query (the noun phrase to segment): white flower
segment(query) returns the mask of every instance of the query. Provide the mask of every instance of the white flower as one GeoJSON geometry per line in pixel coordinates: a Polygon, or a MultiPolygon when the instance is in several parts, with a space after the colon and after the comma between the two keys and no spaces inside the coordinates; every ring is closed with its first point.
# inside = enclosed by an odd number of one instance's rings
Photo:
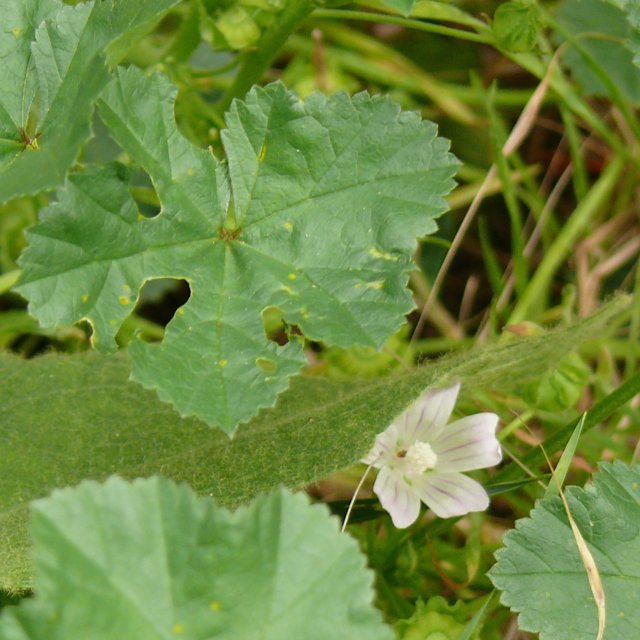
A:
{"type": "Polygon", "coordinates": [[[461,473],[494,465],[501,461],[501,450],[495,434],[499,416],[492,413],[480,413],[465,417],[447,425],[455,404],[460,386],[457,382],[446,388],[428,389],[383,432],[377,436],[373,449],[362,461],[380,470],[373,488],[385,510],[389,512],[395,526],[399,528],[408,527],[418,518],[421,500],[439,517],[451,517],[486,509],[489,504],[488,495],[482,486],[461,473]]]}

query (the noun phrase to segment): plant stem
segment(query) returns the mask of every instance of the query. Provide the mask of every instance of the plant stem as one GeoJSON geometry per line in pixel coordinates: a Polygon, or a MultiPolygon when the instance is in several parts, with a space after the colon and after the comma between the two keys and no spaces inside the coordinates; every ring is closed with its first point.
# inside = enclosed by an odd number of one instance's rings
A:
{"type": "Polygon", "coordinates": [[[470,31],[449,27],[414,19],[384,14],[380,14],[371,12],[343,10],[319,9],[314,13],[314,17],[325,19],[355,20],[388,24],[393,24],[412,29],[449,36],[465,40],[487,44],[492,44],[494,40],[490,31],[484,34],[481,34],[470,31]]]}
{"type": "Polygon", "coordinates": [[[290,0],[272,27],[265,31],[255,47],[242,53],[240,66],[233,82],[216,105],[216,112],[222,117],[234,98],[244,96],[252,86],[258,82],[269,68],[273,60],[289,37],[314,9],[314,0],[290,0]]]}

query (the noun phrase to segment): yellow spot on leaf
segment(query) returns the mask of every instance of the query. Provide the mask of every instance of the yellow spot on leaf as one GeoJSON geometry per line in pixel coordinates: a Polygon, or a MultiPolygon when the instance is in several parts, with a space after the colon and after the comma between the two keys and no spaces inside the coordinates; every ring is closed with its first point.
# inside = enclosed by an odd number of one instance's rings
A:
{"type": "Polygon", "coordinates": [[[369,250],[369,253],[372,257],[388,261],[398,261],[398,256],[395,256],[387,252],[380,251],[374,247],[369,250]]]}
{"type": "Polygon", "coordinates": [[[215,600],[210,603],[211,610],[217,611],[220,609],[221,605],[219,601],[215,600]]]}
{"type": "Polygon", "coordinates": [[[184,315],[185,311],[184,313],[184,308],[180,307],[179,309],[178,307],[177,313],[180,315],[184,315]]]}
{"type": "Polygon", "coordinates": [[[182,624],[176,623],[173,627],[173,633],[176,634],[181,634],[184,632],[184,628],[182,624]]]}
{"type": "Polygon", "coordinates": [[[290,222],[285,222],[284,224],[284,228],[288,231],[292,231],[293,229],[293,224],[290,222]]]}
{"type": "Polygon", "coordinates": [[[267,145],[263,144],[260,151],[258,158],[258,161],[261,162],[263,161],[266,155],[266,150],[267,152],[266,146],[267,145]]]}
{"type": "Polygon", "coordinates": [[[222,359],[218,361],[218,365],[222,368],[223,368],[228,364],[228,360],[226,359],[222,359]]]}
{"type": "Polygon", "coordinates": [[[274,374],[277,370],[277,363],[271,359],[265,358],[256,358],[256,366],[263,372],[269,374],[274,374]]]}
{"type": "Polygon", "coordinates": [[[297,275],[294,273],[289,273],[287,277],[288,277],[289,280],[293,281],[297,279],[297,275]]]}
{"type": "Polygon", "coordinates": [[[362,287],[362,283],[357,283],[353,286],[357,289],[361,288],[362,287]]]}
{"type": "Polygon", "coordinates": [[[376,280],[378,281],[367,282],[365,286],[370,289],[372,289],[381,290],[384,286],[384,281],[382,280],[376,280]]]}
{"type": "Polygon", "coordinates": [[[23,33],[23,29],[19,27],[14,27],[12,30],[12,34],[17,37],[21,35],[23,33]]]}
{"type": "Polygon", "coordinates": [[[114,319],[111,319],[109,322],[109,323],[111,326],[115,326],[117,323],[118,322],[114,319]]]}
{"type": "Polygon", "coordinates": [[[127,296],[120,296],[118,300],[121,305],[128,305],[130,302],[130,298],[127,296]]]}
{"type": "Polygon", "coordinates": [[[189,169],[188,167],[187,174],[189,176],[193,176],[195,173],[194,169],[190,167],[189,169]]]}
{"type": "Polygon", "coordinates": [[[89,299],[89,295],[87,294],[82,294],[81,299],[82,303],[87,303],[89,299]]]}

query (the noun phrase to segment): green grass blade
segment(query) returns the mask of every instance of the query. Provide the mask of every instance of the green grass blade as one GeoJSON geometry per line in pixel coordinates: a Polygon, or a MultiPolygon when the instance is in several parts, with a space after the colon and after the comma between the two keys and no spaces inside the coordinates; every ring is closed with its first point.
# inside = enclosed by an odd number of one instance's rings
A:
{"type": "Polygon", "coordinates": [[[545,498],[552,498],[559,494],[560,490],[563,485],[570,467],[570,464],[575,454],[578,443],[582,433],[587,413],[585,412],[578,422],[569,440],[553,473],[544,495],[545,498]]]}

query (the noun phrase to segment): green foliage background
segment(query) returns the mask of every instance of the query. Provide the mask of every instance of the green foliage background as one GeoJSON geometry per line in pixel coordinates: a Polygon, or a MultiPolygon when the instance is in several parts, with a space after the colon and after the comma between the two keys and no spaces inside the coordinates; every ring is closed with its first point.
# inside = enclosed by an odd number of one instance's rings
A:
{"type": "Polygon", "coordinates": [[[555,483],[566,483],[569,506],[601,573],[606,597],[605,640],[634,640],[640,623],[634,601],[640,372],[640,224],[637,218],[640,127],[637,120],[639,3],[635,0],[516,0],[490,3],[372,0],[154,0],[150,2],[5,0],[0,29],[0,573],[0,639],[75,638],[93,623],[94,637],[146,637],[299,637],[311,629],[321,637],[499,639],[519,625],[546,640],[595,637],[596,607],[555,483]],[[340,536],[328,510],[279,488],[303,489],[342,517],[364,467],[356,464],[377,434],[426,386],[462,380],[458,413],[498,412],[504,464],[476,475],[493,498],[488,512],[442,521],[424,514],[408,530],[394,530],[365,483],[347,534],[340,536]],[[126,570],[141,566],[146,551],[153,581],[146,585],[126,570]],[[254,625],[245,610],[255,605],[263,614],[254,625]],[[307,574],[300,554],[319,560],[307,574]],[[540,442],[558,470],[552,479],[540,442]],[[36,551],[35,573],[29,529],[29,508],[36,551]],[[237,612],[224,611],[218,587],[237,612]],[[158,563],[162,547],[175,550],[158,563]],[[188,483],[181,488],[157,475],[188,483]],[[469,222],[462,243],[454,237],[469,222]]]}

